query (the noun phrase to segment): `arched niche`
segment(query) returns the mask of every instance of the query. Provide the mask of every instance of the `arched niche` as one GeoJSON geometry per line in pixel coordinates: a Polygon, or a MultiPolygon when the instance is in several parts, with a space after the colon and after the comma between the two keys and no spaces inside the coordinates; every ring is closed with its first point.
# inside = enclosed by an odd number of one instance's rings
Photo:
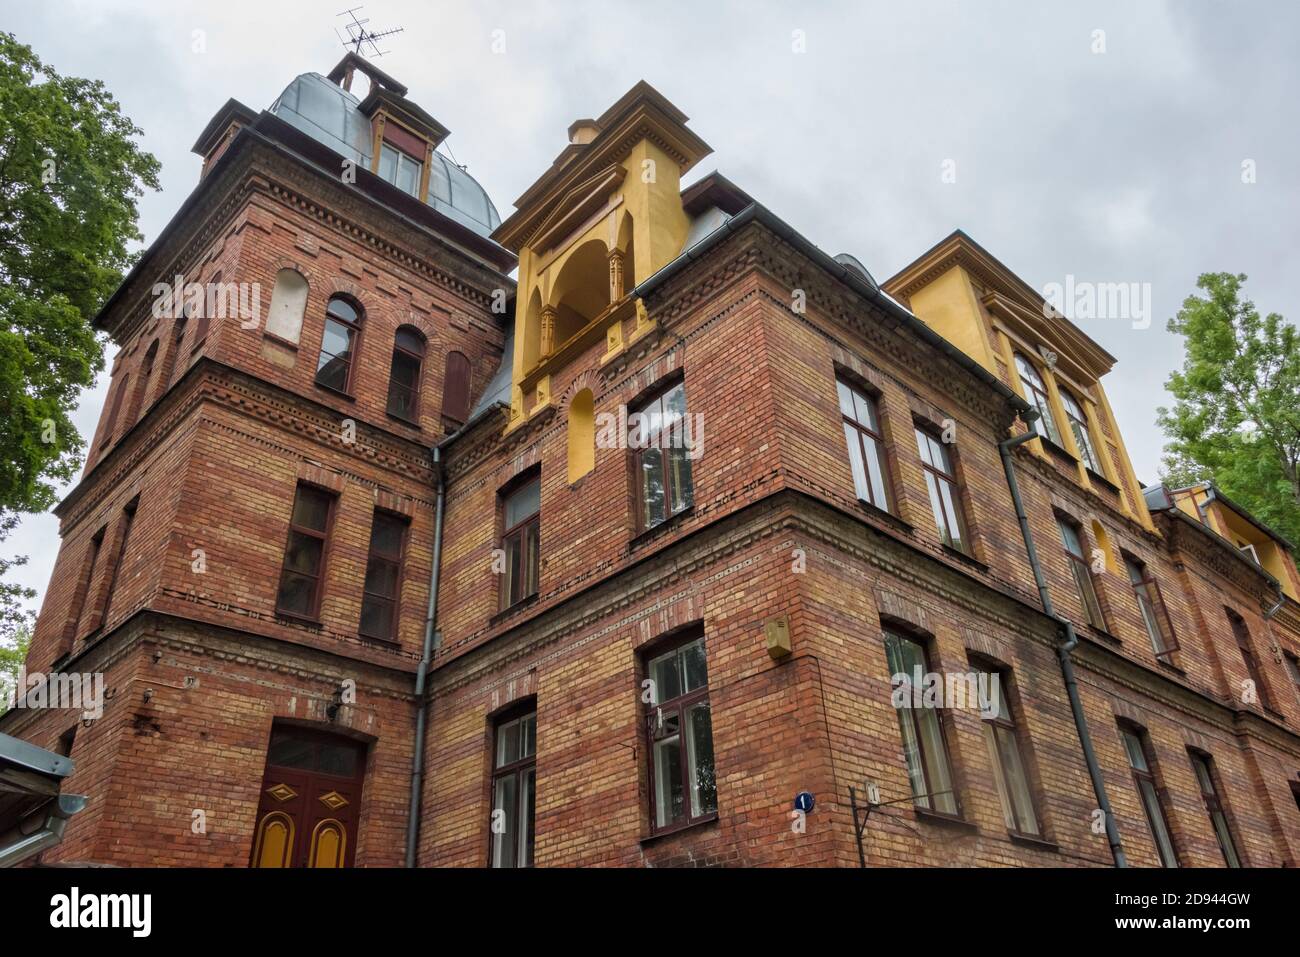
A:
{"type": "Polygon", "coordinates": [[[584,388],[577,392],[570,401],[568,415],[568,481],[572,484],[594,469],[595,445],[594,422],[594,396],[590,389],[584,388]]]}
{"type": "Polygon", "coordinates": [[[552,286],[550,304],[555,310],[554,345],[556,349],[583,328],[610,305],[608,250],[604,242],[598,239],[591,239],[572,250],[564,261],[552,286]]]}

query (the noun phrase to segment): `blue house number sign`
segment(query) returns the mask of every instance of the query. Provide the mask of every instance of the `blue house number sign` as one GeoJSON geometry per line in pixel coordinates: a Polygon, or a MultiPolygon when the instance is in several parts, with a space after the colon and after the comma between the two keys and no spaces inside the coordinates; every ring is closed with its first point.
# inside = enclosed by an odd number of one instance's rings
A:
{"type": "Polygon", "coordinates": [[[794,800],[794,809],[806,813],[813,811],[815,803],[814,795],[810,792],[804,791],[797,794],[794,800]]]}

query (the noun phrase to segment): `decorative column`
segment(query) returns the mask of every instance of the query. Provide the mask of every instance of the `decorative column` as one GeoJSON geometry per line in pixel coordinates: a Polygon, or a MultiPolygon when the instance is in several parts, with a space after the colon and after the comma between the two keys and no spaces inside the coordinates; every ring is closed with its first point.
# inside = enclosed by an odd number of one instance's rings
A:
{"type": "Polygon", "coordinates": [[[624,263],[624,254],[622,250],[615,248],[609,253],[609,267],[610,301],[615,303],[622,298],[625,292],[623,267],[624,263]]]}
{"type": "Polygon", "coordinates": [[[554,306],[547,305],[543,307],[541,314],[541,329],[540,352],[542,359],[547,358],[553,353],[555,345],[554,341],[557,312],[554,306]]]}

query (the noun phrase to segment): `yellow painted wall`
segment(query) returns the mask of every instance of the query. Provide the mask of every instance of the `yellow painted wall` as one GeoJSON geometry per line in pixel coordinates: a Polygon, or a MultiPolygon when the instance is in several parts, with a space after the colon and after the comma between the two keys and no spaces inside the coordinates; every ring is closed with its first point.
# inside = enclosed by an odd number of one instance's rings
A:
{"type": "Polygon", "coordinates": [[[910,295],[910,309],[936,332],[978,362],[991,373],[997,373],[982,311],[969,275],[961,266],[954,266],[931,282],[910,295]]]}

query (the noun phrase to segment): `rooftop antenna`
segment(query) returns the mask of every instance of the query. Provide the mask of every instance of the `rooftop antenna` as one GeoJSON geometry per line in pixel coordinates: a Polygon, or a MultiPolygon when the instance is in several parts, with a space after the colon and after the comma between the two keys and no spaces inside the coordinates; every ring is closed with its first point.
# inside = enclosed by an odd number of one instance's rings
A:
{"type": "Polygon", "coordinates": [[[336,34],[344,47],[350,47],[356,54],[371,57],[384,56],[386,51],[379,50],[378,40],[405,31],[402,27],[393,28],[385,30],[371,30],[366,28],[370,18],[357,18],[356,13],[364,7],[358,6],[344,11],[336,16],[350,18],[350,22],[344,24],[346,37],[336,29],[336,34]]]}

